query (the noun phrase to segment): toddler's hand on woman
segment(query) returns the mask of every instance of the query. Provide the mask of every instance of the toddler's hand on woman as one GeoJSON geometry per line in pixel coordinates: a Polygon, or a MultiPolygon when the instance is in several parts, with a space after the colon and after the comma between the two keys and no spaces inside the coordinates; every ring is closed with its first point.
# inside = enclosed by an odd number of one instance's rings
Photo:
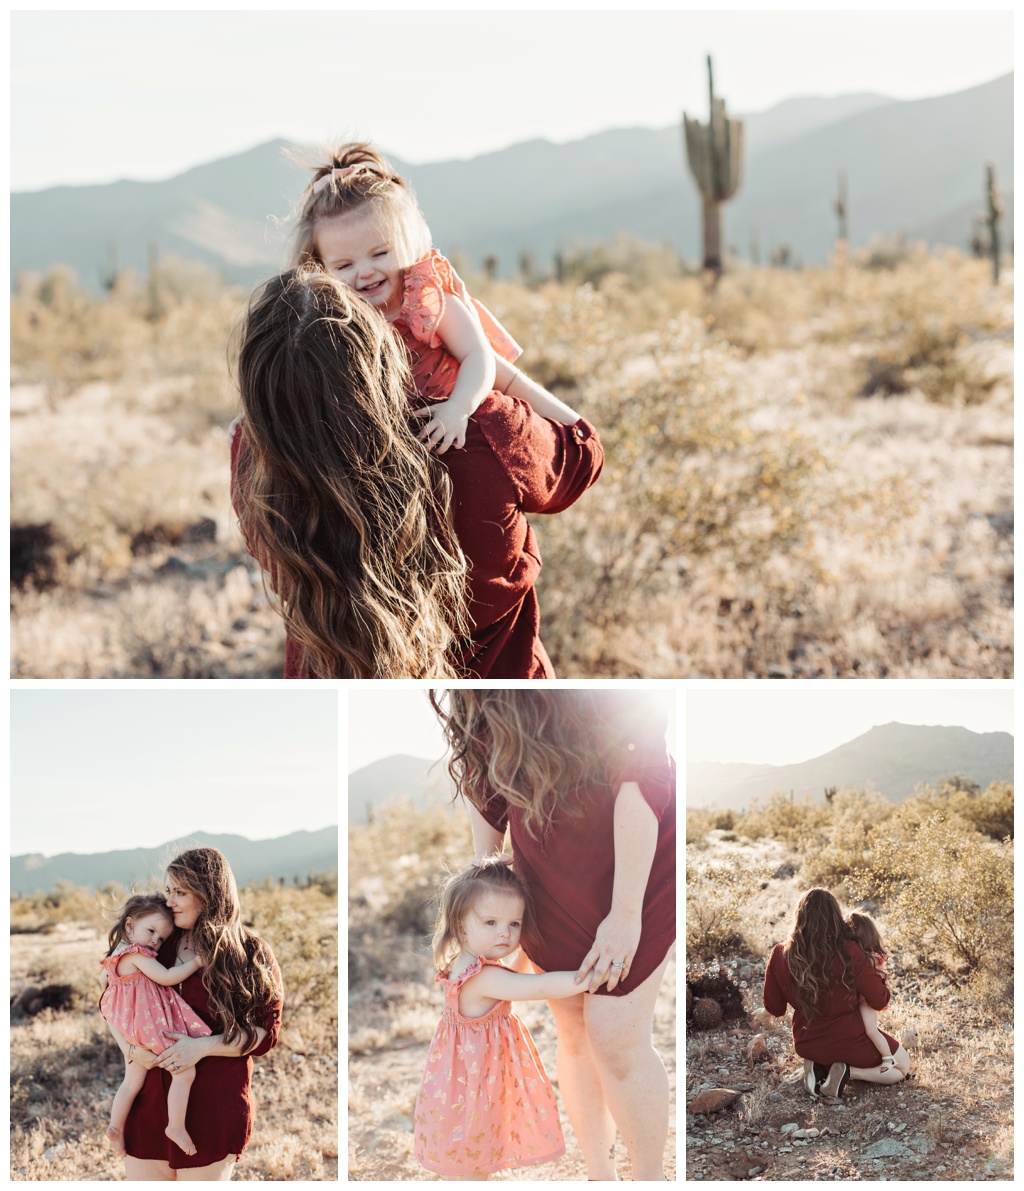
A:
{"type": "Polygon", "coordinates": [[[414,416],[428,419],[417,435],[418,439],[438,455],[444,454],[451,446],[461,450],[465,443],[469,414],[452,408],[448,401],[439,404],[420,408],[413,411],[414,416]]]}

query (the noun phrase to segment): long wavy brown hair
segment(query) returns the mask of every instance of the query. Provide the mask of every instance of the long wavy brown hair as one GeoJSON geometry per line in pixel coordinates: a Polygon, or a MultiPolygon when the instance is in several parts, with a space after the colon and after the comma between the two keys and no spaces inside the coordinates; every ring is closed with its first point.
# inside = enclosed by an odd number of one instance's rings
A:
{"type": "Polygon", "coordinates": [[[645,709],[644,696],[614,691],[533,687],[518,689],[451,689],[443,695],[431,690],[430,699],[440,719],[449,748],[447,764],[457,791],[482,811],[495,793],[524,812],[524,825],[531,836],[539,839],[556,815],[578,819],[586,810],[581,788],[599,789],[635,731],[645,709]]]}
{"type": "Polygon", "coordinates": [[[406,268],[428,253],[431,247],[431,235],[413,190],[408,181],[394,171],[389,162],[369,142],[350,142],[325,149],[316,164],[296,156],[296,161],[313,169],[313,176],[301,197],[295,217],[292,264],[323,263],[316,241],[318,225],[327,220],[356,213],[372,212],[392,243],[399,268],[406,268]],[[335,169],[347,170],[345,176],[335,177],[335,169]],[[325,177],[327,183],[317,185],[325,177]]]}
{"type": "Polygon", "coordinates": [[[447,972],[462,948],[461,934],[465,918],[484,892],[490,889],[522,897],[524,904],[521,939],[526,941],[535,936],[534,908],[529,889],[508,864],[497,859],[487,858],[477,865],[450,875],[438,894],[438,916],[432,943],[434,963],[438,971],[447,972]]]}
{"type": "Polygon", "coordinates": [[[231,868],[223,854],[212,848],[196,848],[181,853],[167,865],[167,874],[169,881],[199,899],[202,908],[191,930],[192,948],[203,964],[202,977],[212,1010],[221,1023],[225,1043],[231,1044],[241,1037],[244,1042],[244,1053],[250,1051],[257,1043],[256,1027],[260,1024],[267,1004],[281,995],[279,978],[270,953],[263,941],[241,922],[237,886],[231,868]]]}
{"type": "Polygon", "coordinates": [[[830,991],[834,987],[836,961],[840,963],[841,983],[856,1004],[855,980],[852,963],[844,942],[852,938],[838,902],[832,893],[822,888],[813,888],[804,894],[797,906],[792,931],[784,946],[784,952],[800,1009],[809,1022],[820,1016],[830,991]]]}
{"type": "Polygon", "coordinates": [[[467,564],[450,524],[451,484],[444,469],[417,440],[409,422],[407,393],[413,386],[402,348],[379,313],[319,268],[296,268],[269,281],[253,297],[241,336],[237,367],[245,423],[236,475],[236,500],[241,524],[253,552],[268,573],[290,636],[300,649],[302,676],[317,678],[403,678],[459,676],[453,657],[469,632],[466,587],[467,564]]]}

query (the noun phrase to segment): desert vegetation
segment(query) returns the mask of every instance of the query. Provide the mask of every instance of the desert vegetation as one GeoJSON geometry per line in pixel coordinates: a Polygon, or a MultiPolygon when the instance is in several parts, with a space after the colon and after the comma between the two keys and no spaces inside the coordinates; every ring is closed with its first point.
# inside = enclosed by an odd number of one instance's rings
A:
{"type": "MultiPolygon", "coordinates": [[[[97,1008],[99,961],[107,950],[108,911],[120,903],[124,892],[113,885],[97,894],[65,884],[48,895],[11,900],[11,1180],[111,1181],[123,1178],[123,1165],[103,1137],[114,1093],[123,1076],[123,1061],[97,1008]]],[[[254,1061],[253,1091],[257,1114],[253,1137],[234,1174],[235,1179],[335,1181],[338,1177],[337,1126],[338,1068],[337,1043],[337,881],[334,874],[321,876],[302,888],[266,884],[241,891],[244,919],[272,946],[285,981],[285,1007],[278,1047],[254,1061]]]]}
{"type": "MultiPolygon", "coordinates": [[[[667,252],[622,241],[576,253],[562,262],[562,281],[472,283],[527,349],[523,367],[583,411],[599,428],[608,455],[604,476],[576,507],[557,517],[535,519],[546,563],[540,586],[545,641],[561,675],[569,677],[1008,677],[1012,672],[1012,276],[994,288],[985,264],[950,251],[936,256],[902,245],[877,245],[853,260],[802,270],[735,266],[711,294],[667,252]]],[[[238,408],[225,348],[246,299],[198,268],[168,260],[144,283],[122,275],[101,299],[85,293],[63,272],[23,281],[12,300],[12,674],[16,677],[275,677],[282,671],[283,632],[241,543],[229,505],[226,427],[238,408]]]]}
{"type": "Polygon", "coordinates": [[[687,982],[698,996],[717,1000],[725,1010],[688,1021],[688,1103],[714,1087],[737,1093],[718,1113],[688,1113],[688,1177],[708,1178],[929,1179],[1012,1179],[1013,1097],[1013,787],[997,782],[983,790],[960,774],[937,787],[919,786],[917,793],[898,805],[872,790],[828,790],[825,799],[795,800],[782,793],[745,812],[689,810],[687,828],[687,982]],[[799,895],[816,884],[830,888],[847,908],[863,908],[877,920],[889,958],[886,967],[892,998],[880,1025],[910,1048],[915,1081],[887,1087],[852,1082],[839,1104],[811,1101],[799,1081],[801,1072],[787,1020],[758,1021],[765,962],[774,944],[786,940],[799,895]]]}
{"type": "MultiPolygon", "coordinates": [[[[428,945],[434,926],[434,894],[447,869],[459,869],[472,858],[472,838],[462,808],[414,808],[399,802],[376,812],[369,825],[349,828],[349,1032],[348,1177],[350,1181],[403,1181],[436,1180],[413,1157],[413,1113],[430,1043],[443,1006],[428,945]]],[[[546,1071],[556,1086],[567,1151],[557,1162],[491,1176],[495,1180],[576,1180],[587,1177],[585,1164],[568,1122],[557,1084],[554,1020],[544,1002],[522,1002],[514,1008],[533,1036],[546,1071]]],[[[666,1064],[673,1089],[675,1085],[675,962],[671,959],[655,1015],[655,1043],[666,1064]]],[[[675,1128],[670,1131],[665,1170],[670,1180],[675,1178],[675,1128]]],[[[628,1177],[629,1161],[619,1140],[614,1151],[621,1177],[628,1177]]]]}

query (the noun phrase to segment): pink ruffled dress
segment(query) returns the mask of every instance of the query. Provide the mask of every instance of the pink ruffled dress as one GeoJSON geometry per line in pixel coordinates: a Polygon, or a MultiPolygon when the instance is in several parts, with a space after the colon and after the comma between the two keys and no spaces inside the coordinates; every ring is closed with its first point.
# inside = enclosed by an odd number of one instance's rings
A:
{"type": "Polygon", "coordinates": [[[163,1036],[162,1030],[186,1034],[191,1037],[211,1036],[212,1031],[172,987],[158,985],[138,969],[122,977],[116,971],[119,960],[127,954],[136,954],[156,959],[156,951],[134,944],[124,943],[101,961],[108,974],[108,982],[100,1001],[101,1015],[119,1030],[131,1044],[142,1046],[158,1055],[174,1041],[163,1036]]]}
{"type": "MultiPolygon", "coordinates": [[[[403,306],[392,325],[401,337],[409,358],[418,396],[429,401],[443,400],[450,396],[458,375],[459,363],[448,351],[436,331],[448,299],[457,296],[451,263],[439,252],[434,250],[405,270],[403,306]]],[[[513,363],[522,353],[522,349],[487,309],[473,298],[473,302],[489,343],[504,358],[513,363]]]]}
{"type": "Polygon", "coordinates": [[[530,1035],[507,1001],[498,1002],[485,1016],[467,1019],[458,1010],[459,989],[488,962],[504,967],[497,961],[477,959],[452,980],[442,973],[435,977],[445,990],[445,1008],[431,1044],[415,1111],[415,1157],[427,1169],[446,1177],[465,1176],[539,1164],[557,1159],[565,1150],[555,1095],[530,1035]]]}

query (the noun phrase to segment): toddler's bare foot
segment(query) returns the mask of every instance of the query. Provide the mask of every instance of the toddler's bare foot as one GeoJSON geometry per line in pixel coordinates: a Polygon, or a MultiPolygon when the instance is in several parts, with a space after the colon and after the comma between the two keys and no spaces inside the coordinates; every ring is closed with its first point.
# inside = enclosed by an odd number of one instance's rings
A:
{"type": "Polygon", "coordinates": [[[107,1128],[105,1132],[105,1138],[110,1145],[119,1153],[126,1153],[122,1130],[111,1124],[107,1128]]]}
{"type": "Polygon", "coordinates": [[[187,1131],[184,1127],[178,1128],[168,1125],[165,1131],[165,1135],[171,1140],[186,1154],[190,1156],[196,1154],[196,1147],[187,1131]]]}

